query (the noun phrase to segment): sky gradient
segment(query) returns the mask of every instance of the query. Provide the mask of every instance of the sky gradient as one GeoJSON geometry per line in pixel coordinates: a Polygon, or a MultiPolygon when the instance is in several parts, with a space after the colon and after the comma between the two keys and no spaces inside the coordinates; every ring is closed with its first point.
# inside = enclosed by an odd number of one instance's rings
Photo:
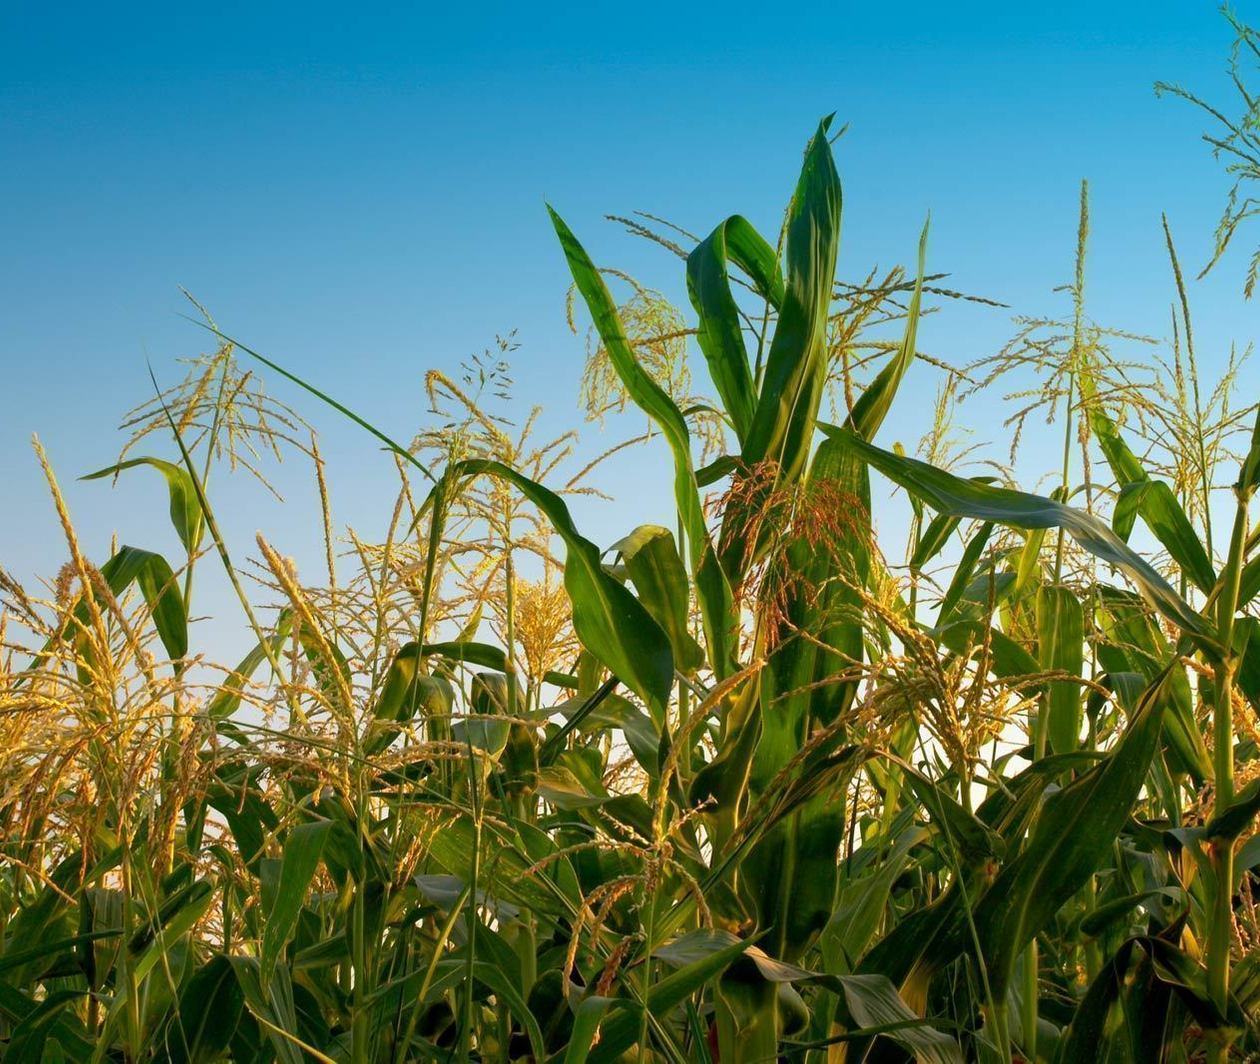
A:
{"type": "MultiPolygon", "coordinates": [[[[1003,300],[1013,311],[951,310],[928,319],[919,335],[924,349],[961,363],[994,350],[1012,333],[1011,314],[1062,314],[1065,299],[1051,290],[1070,277],[1079,180],[1089,178],[1094,196],[1089,309],[1106,324],[1164,337],[1172,288],[1159,222],[1166,210],[1190,273],[1205,261],[1227,183],[1199,137],[1202,115],[1151,90],[1159,78],[1226,100],[1230,28],[1212,3],[931,4],[680,5],[403,5],[347,12],[342,4],[222,4],[202,14],[182,7],[6,4],[0,19],[0,363],[7,400],[0,418],[0,562],[23,578],[54,573],[66,556],[28,441],[38,431],[53,458],[90,555],[102,562],[111,536],[177,554],[160,480],[140,474],[116,487],[73,479],[114,460],[121,412],[150,394],[146,360],[165,384],[178,378],[175,358],[206,350],[208,335],[185,320],[181,285],[209,307],[224,330],[309,378],[405,441],[424,420],[423,371],[455,370],[461,359],[514,328],[521,345],[513,360],[518,408],[545,402],[547,431],[581,425],[575,397],[584,344],[565,325],[566,272],[543,206],[554,204],[602,264],[620,267],[685,303],[679,262],[601,219],[642,208],[703,232],[736,211],[773,233],[810,133],[826,112],[851,127],[835,149],[846,198],[839,273],[850,279],[912,258],[921,223],[932,212],[929,270],[950,272],[952,286],[1003,300]]],[[[361,432],[274,378],[270,386],[320,427],[338,520],[379,532],[393,499],[392,465],[361,432]]],[[[228,541],[246,555],[259,528],[303,566],[319,556],[310,470],[292,462],[276,476],[288,503],[272,504],[247,482],[220,481],[215,494],[228,541]]],[[[605,545],[643,520],[670,523],[665,449],[659,445],[619,462],[610,478],[621,498],[575,506],[582,529],[605,545]]],[[[1191,293],[1206,372],[1256,335],[1256,307],[1241,301],[1244,248],[1191,293]]],[[[881,442],[914,442],[927,427],[937,376],[921,367],[911,375],[881,442]]],[[[1000,453],[1006,449],[996,404],[966,404],[959,416],[1000,453]]],[[[208,588],[201,606],[240,627],[222,588],[208,588]]],[[[585,429],[583,448],[601,451],[627,428],[585,429]]]]}

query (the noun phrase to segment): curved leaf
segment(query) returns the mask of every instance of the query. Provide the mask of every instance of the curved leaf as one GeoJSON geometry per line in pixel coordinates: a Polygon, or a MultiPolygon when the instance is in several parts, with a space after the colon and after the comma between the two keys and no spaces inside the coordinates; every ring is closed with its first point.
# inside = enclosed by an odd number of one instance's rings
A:
{"type": "Polygon", "coordinates": [[[588,651],[658,713],[663,714],[674,679],[674,659],[668,636],[631,592],[603,569],[598,548],[578,532],[564,502],[558,495],[500,463],[487,460],[464,460],[451,468],[456,476],[492,475],[513,485],[544,514],[567,547],[563,581],[571,601],[574,631],[588,651]]]}
{"type": "Polygon", "coordinates": [[[116,475],[126,469],[144,465],[155,469],[162,474],[168,484],[170,517],[173,526],[183,546],[191,554],[196,551],[204,530],[204,517],[196,488],[189,473],[183,466],[160,459],[149,457],[141,457],[120,463],[79,478],[88,481],[116,475]]]}
{"type": "Polygon", "coordinates": [[[867,387],[854,405],[846,424],[865,440],[872,441],[891,407],[893,399],[905,374],[916,355],[917,334],[924,278],[927,240],[929,225],[925,223],[919,240],[916,279],[906,314],[906,324],[901,344],[896,354],[867,387]]]}
{"type": "Polygon", "coordinates": [[[1000,523],[1024,529],[1064,528],[1084,549],[1125,573],[1151,605],[1186,633],[1203,640],[1212,638],[1207,624],[1155,569],[1122,541],[1110,528],[1093,516],[1050,499],[1020,491],[981,484],[958,477],[913,458],[901,456],[869,444],[851,430],[822,424],[823,431],[856,453],[890,479],[941,513],[1000,523]]]}
{"type": "Polygon", "coordinates": [[[727,260],[734,260],[752,279],[755,287],[766,301],[778,308],[783,301],[783,284],[775,251],[745,218],[735,215],[723,222],[692,251],[687,260],[688,293],[699,320],[697,340],[707,360],[711,377],[733,425],[738,441],[743,445],[751,426],[757,399],[756,389],[744,341],[742,315],[731,291],[727,260]]]}
{"type": "Polygon", "coordinates": [[[690,438],[686,420],[671,397],[641,366],[627,338],[615,305],[601,275],[578,240],[554,210],[548,209],[576,284],[585,301],[615,371],[632,399],[660,428],[673,454],[675,497],[702,616],[711,664],[720,678],[733,672],[735,656],[733,599],[729,583],[714,554],[703,513],[690,450],[690,438]]]}
{"type": "Polygon", "coordinates": [[[669,637],[674,653],[676,668],[685,673],[692,673],[704,663],[703,651],[691,636],[689,629],[689,584],[671,532],[661,526],[645,525],[637,528],[610,548],[619,553],[640,600],[669,637]]]}

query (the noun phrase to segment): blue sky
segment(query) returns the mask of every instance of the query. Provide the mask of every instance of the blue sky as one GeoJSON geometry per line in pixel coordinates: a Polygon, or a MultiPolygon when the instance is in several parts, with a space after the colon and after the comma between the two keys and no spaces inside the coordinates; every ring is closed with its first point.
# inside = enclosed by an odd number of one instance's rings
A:
{"type": "MultiPolygon", "coordinates": [[[[564,323],[565,270],[543,209],[547,200],[563,213],[596,257],[682,299],[678,262],[602,220],[604,214],[646,209],[702,231],[737,210],[772,232],[813,125],[831,110],[851,128],[836,149],[846,195],[841,274],[910,261],[924,215],[933,214],[929,268],[951,272],[952,283],[1035,315],[1063,310],[1052,289],[1070,275],[1079,179],[1093,186],[1092,314],[1109,324],[1164,336],[1171,290],[1158,219],[1167,210],[1188,267],[1203,263],[1227,185],[1198,136],[1203,120],[1187,105],[1155,98],[1151,84],[1162,77],[1225,99],[1230,28],[1211,2],[1014,4],[542,5],[345,6],[316,4],[56,6],[10,1],[0,15],[0,359],[6,396],[0,423],[0,561],[23,577],[54,572],[65,556],[27,441],[38,430],[58,468],[90,553],[102,560],[110,538],[174,551],[159,482],[140,476],[116,489],[72,479],[113,460],[119,413],[148,394],[146,358],[165,382],[176,378],[175,358],[205,349],[207,336],[183,319],[182,284],[207,305],[225,330],[318,383],[404,439],[424,418],[423,371],[447,368],[514,328],[522,345],[513,362],[519,404],[546,403],[548,429],[579,425],[575,384],[584,351],[564,323]]],[[[363,435],[274,380],[322,430],[338,518],[374,532],[389,515],[392,467],[363,435]]],[[[216,494],[225,531],[243,554],[258,527],[302,565],[318,556],[308,471],[294,463],[277,476],[289,503],[273,505],[247,484],[222,481],[216,494]]],[[[640,450],[613,470],[620,500],[579,506],[581,525],[605,544],[642,520],[668,521],[665,454],[640,450]]],[[[1242,252],[1192,291],[1202,354],[1210,367],[1256,334],[1256,308],[1241,302],[1242,252]]],[[[993,350],[1012,332],[1008,313],[958,310],[932,317],[920,336],[925,349],[961,362],[993,350]]],[[[912,374],[884,442],[922,433],[937,380],[925,367],[912,374]]],[[[1000,451],[1006,449],[996,407],[975,403],[960,414],[1000,451]]],[[[586,430],[584,447],[603,449],[625,426],[586,430]]],[[[231,603],[209,589],[202,608],[230,615],[231,603]]]]}

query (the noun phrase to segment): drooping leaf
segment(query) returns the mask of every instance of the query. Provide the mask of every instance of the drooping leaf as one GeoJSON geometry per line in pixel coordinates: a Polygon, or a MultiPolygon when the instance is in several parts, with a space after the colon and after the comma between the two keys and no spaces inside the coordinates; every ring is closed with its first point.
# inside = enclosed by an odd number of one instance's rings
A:
{"type": "Polygon", "coordinates": [[[571,601],[574,631],[589,652],[656,711],[662,714],[674,680],[674,659],[668,636],[629,590],[603,569],[598,548],[578,532],[562,499],[553,492],[500,463],[484,460],[465,460],[452,469],[460,476],[490,475],[512,484],[544,514],[566,546],[564,582],[571,601]]]}
{"type": "Polygon", "coordinates": [[[197,491],[188,472],[183,466],[160,459],[149,457],[140,457],[111,466],[80,478],[84,480],[93,480],[117,475],[123,470],[139,466],[149,466],[162,474],[168,485],[171,522],[181,542],[190,555],[196,552],[201,540],[204,529],[204,518],[197,491]]]}
{"type": "Polygon", "coordinates": [[[683,672],[691,673],[703,664],[704,654],[689,632],[689,585],[686,572],[677,550],[672,532],[660,526],[645,525],[637,528],[611,548],[619,553],[640,600],[669,637],[673,649],[676,666],[683,672]]]}
{"type": "Polygon", "coordinates": [[[733,672],[735,656],[733,599],[729,583],[714,553],[701,506],[690,447],[690,437],[685,418],[671,397],[641,366],[626,335],[610,293],[588,254],[562,219],[552,210],[551,217],[575,282],[584,299],[616,373],[632,400],[658,425],[672,453],[674,464],[674,493],[700,609],[712,668],[721,677],[733,672]]]}
{"type": "Polygon", "coordinates": [[[712,379],[741,444],[746,440],[753,419],[757,398],[756,386],[745,345],[740,310],[731,290],[728,262],[733,260],[750,277],[762,298],[777,308],[783,301],[783,283],[774,249],[761,237],[747,220],[737,215],[727,219],[693,250],[687,261],[688,294],[698,316],[697,341],[707,361],[712,379]]]}
{"type": "Polygon", "coordinates": [[[426,643],[423,648],[423,656],[438,656],[449,660],[482,667],[506,673],[508,665],[507,655],[502,648],[473,640],[462,639],[453,641],[426,643]]]}
{"type": "MultiPolygon", "coordinates": [[[[134,582],[140,590],[150,614],[153,625],[168,655],[178,671],[188,650],[187,618],[181,590],[170,565],[160,554],[128,546],[123,546],[100,567],[100,573],[112,593],[119,597],[134,582]]],[[[32,662],[28,669],[36,669],[47,660],[49,650],[56,640],[73,634],[72,625],[68,621],[58,634],[53,636],[32,662]]],[[[89,622],[88,604],[81,600],[75,607],[73,613],[77,627],[86,627],[89,622]]],[[[93,652],[85,644],[80,649],[85,658],[91,660],[93,652]]]]}
{"type": "Polygon", "coordinates": [[[1204,620],[1157,571],[1097,518],[1053,500],[1023,492],[981,484],[958,477],[913,458],[897,455],[867,443],[850,430],[822,425],[827,434],[855,452],[890,479],[940,512],[981,520],[992,521],[1026,529],[1063,528],[1086,550],[1125,573],[1149,603],[1187,634],[1210,642],[1212,632],[1204,620]]]}
{"type": "Polygon", "coordinates": [[[1189,579],[1205,594],[1210,592],[1216,580],[1211,561],[1176,497],[1167,484],[1152,479],[1125,441],[1097,397],[1090,365],[1086,362],[1079,367],[1078,377],[1091,431],[1101,447],[1119,487],[1120,493],[1113,516],[1113,526],[1122,539],[1127,541],[1135,520],[1139,515],[1189,579]]]}

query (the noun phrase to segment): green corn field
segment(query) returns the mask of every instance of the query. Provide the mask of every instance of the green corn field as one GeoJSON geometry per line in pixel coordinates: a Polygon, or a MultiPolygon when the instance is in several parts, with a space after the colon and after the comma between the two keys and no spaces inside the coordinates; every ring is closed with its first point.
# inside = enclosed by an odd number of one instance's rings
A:
{"type": "MultiPolygon", "coordinates": [[[[197,307],[209,351],[125,416],[122,453],[101,470],[55,470],[35,442],[68,559],[37,591],[0,569],[0,1043],[5,1064],[141,1061],[374,1064],[461,1062],[1222,1062],[1260,1059],[1260,530],[1253,516],[1260,471],[1256,377],[1240,355],[1216,380],[1199,380],[1192,293],[1165,222],[1174,338],[1135,361],[1115,353],[1131,339],[1096,324],[1088,309],[1089,190],[1081,186],[1079,230],[1063,234],[1063,319],[1025,319],[1000,353],[957,367],[928,356],[932,309],[988,299],[942,287],[926,225],[912,266],[850,282],[839,242],[844,203],[828,118],[808,140],[776,233],[729,216],[695,238],[648,216],[628,226],[659,246],[661,276],[685,281],[686,309],[597,262],[554,205],[555,249],[571,273],[570,322],[590,338],[580,391],[588,418],[630,413],[642,432],[591,462],[566,437],[540,439],[536,413],[504,418],[512,339],[452,375],[428,372],[432,417],[414,438],[397,437],[339,401],[337,386],[249,348],[197,307]],[[300,519],[323,531],[325,572],[300,572],[283,554],[284,531],[229,543],[214,515],[222,478],[256,475],[280,452],[310,468],[323,508],[300,519]],[[383,540],[335,527],[320,446],[302,417],[332,406],[399,477],[383,540]],[[617,542],[593,542],[569,511],[575,494],[616,492],[601,463],[638,446],[643,473],[673,492],[672,524],[627,524],[617,542]],[[163,478],[170,511],[122,518],[126,543],[81,539],[57,477],[163,478]],[[233,663],[196,644],[199,587],[227,577],[253,650],[233,663]],[[1010,461],[979,465],[954,422],[974,392],[1007,404],[1010,461]],[[1013,484],[1025,423],[1050,419],[1055,445],[1035,494],[1013,484]],[[905,405],[903,378],[924,368],[941,382],[935,408],[905,405]],[[142,531],[168,519],[183,550],[174,558],[146,549],[142,531]],[[878,534],[893,498],[908,511],[908,535],[878,534]],[[892,440],[923,434],[917,455],[892,440]]],[[[1254,212],[1245,195],[1260,165],[1253,117],[1221,134],[1239,157],[1214,264],[1254,212]]]]}

